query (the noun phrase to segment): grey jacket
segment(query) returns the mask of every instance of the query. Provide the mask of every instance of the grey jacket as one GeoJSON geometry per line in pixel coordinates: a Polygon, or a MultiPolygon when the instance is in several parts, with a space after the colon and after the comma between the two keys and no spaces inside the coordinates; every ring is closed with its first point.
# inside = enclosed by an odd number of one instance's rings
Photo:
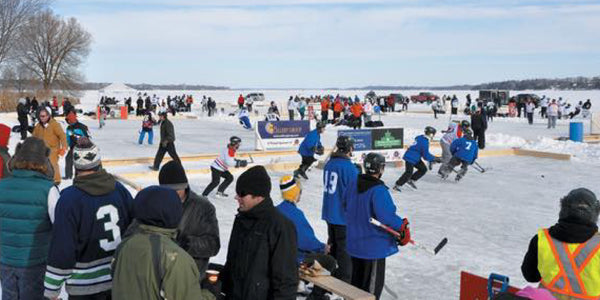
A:
{"type": "Polygon", "coordinates": [[[177,230],[177,241],[178,245],[194,258],[200,273],[200,279],[204,279],[208,263],[210,257],[214,256],[219,252],[220,246],[219,229],[214,206],[207,198],[199,195],[189,190],[187,199],[183,204],[183,215],[177,230]]]}

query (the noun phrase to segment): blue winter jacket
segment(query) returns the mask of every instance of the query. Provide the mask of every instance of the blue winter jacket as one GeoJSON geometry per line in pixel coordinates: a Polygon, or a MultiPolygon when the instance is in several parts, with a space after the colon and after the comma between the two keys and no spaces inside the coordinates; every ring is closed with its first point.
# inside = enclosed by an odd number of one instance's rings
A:
{"type": "Polygon", "coordinates": [[[317,130],[318,129],[313,129],[315,130],[310,131],[305,137],[303,141],[300,145],[298,152],[299,152],[301,156],[308,156],[312,157],[315,153],[315,149],[318,147],[322,147],[320,140],[320,135],[317,130]]]}
{"type": "Polygon", "coordinates": [[[415,142],[408,148],[403,157],[405,161],[414,165],[416,164],[423,158],[428,161],[433,161],[434,157],[429,151],[429,139],[424,135],[420,135],[415,138],[415,142]]]}
{"type": "Polygon", "coordinates": [[[52,229],[52,225],[48,213],[48,194],[54,183],[44,175],[34,171],[17,169],[13,171],[12,176],[0,180],[0,263],[14,267],[28,267],[46,264],[52,229]]]}
{"type": "Polygon", "coordinates": [[[369,220],[372,217],[384,224],[398,231],[402,224],[403,220],[400,216],[396,215],[396,209],[388,189],[382,181],[366,174],[359,175],[358,182],[350,187],[351,195],[348,199],[346,217],[347,215],[347,252],[353,257],[371,260],[385,258],[398,252],[398,247],[394,237],[380,228],[370,223],[369,220]]]}
{"type": "Polygon", "coordinates": [[[476,160],[478,156],[478,147],[477,142],[473,140],[469,140],[463,137],[452,142],[450,150],[453,156],[457,157],[463,161],[467,162],[468,164],[472,164],[476,160]]]}
{"type": "Polygon", "coordinates": [[[324,168],[323,175],[324,189],[323,194],[322,217],[328,224],[346,225],[346,219],[345,212],[348,187],[356,182],[358,175],[358,171],[349,158],[342,156],[338,156],[334,154],[327,163],[324,168]]]}
{"type": "Polygon", "coordinates": [[[300,264],[304,259],[305,254],[313,252],[318,253],[323,253],[325,250],[325,244],[320,242],[315,235],[314,231],[303,213],[294,203],[288,201],[284,201],[276,207],[284,216],[294,223],[297,235],[297,243],[298,247],[297,262],[300,264]]]}

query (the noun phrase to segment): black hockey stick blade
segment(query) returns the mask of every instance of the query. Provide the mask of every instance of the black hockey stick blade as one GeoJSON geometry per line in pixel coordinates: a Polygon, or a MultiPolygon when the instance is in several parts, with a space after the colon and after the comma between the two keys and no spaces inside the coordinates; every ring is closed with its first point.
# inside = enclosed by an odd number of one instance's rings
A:
{"type": "Polygon", "coordinates": [[[434,249],[434,254],[436,254],[447,244],[448,240],[447,238],[443,238],[440,242],[434,249]]]}
{"type": "Polygon", "coordinates": [[[249,163],[254,163],[254,160],[250,154],[248,154],[249,160],[250,160],[249,163]]]}

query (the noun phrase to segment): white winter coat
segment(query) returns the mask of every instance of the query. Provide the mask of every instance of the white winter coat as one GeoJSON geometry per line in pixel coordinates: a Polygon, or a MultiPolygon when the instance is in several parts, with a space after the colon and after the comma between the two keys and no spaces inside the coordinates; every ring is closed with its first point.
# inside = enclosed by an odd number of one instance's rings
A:
{"type": "Polygon", "coordinates": [[[533,113],[535,108],[535,104],[532,102],[526,104],[526,112],[529,113],[533,113]]]}

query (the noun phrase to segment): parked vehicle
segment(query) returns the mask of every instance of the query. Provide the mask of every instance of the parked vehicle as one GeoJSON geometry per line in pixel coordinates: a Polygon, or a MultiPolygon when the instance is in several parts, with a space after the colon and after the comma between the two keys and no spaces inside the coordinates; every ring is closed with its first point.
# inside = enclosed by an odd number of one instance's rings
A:
{"type": "Polygon", "coordinates": [[[516,98],[517,103],[526,103],[527,101],[527,99],[532,99],[536,106],[538,106],[540,99],[540,98],[538,95],[534,94],[517,94],[515,100],[516,98]]]}
{"type": "Polygon", "coordinates": [[[479,99],[486,103],[490,101],[492,101],[497,105],[495,106],[500,107],[508,104],[509,98],[510,98],[508,90],[480,90],[479,93],[479,99]]]}
{"type": "Polygon", "coordinates": [[[398,93],[394,93],[390,94],[394,99],[395,103],[399,104],[403,103],[403,102],[405,98],[402,94],[398,93]]]}
{"type": "Polygon", "coordinates": [[[245,98],[248,99],[252,99],[252,101],[264,101],[265,99],[265,97],[263,93],[248,93],[245,98]]]}
{"type": "Polygon", "coordinates": [[[421,103],[426,102],[430,102],[437,101],[439,98],[439,96],[429,92],[422,92],[417,95],[412,95],[410,98],[412,102],[417,102],[421,103]]]}

